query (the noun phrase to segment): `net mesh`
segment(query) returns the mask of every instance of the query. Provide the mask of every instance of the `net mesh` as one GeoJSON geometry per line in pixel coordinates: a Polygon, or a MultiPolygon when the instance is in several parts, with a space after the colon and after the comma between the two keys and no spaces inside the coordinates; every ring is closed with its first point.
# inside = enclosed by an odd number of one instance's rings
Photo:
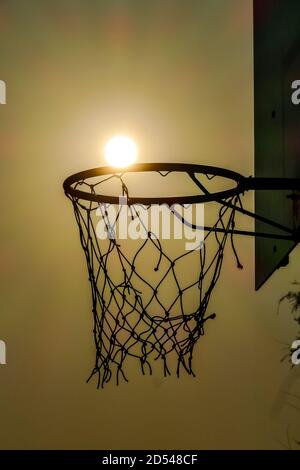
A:
{"type": "MultiPolygon", "coordinates": [[[[219,278],[223,261],[226,243],[229,237],[238,268],[242,268],[233,241],[233,232],[235,225],[236,208],[241,206],[241,201],[238,195],[218,204],[217,219],[211,228],[206,228],[202,244],[191,250],[182,249],[182,244],[175,245],[168,241],[164,243],[157,235],[147,229],[136,206],[129,206],[130,219],[138,221],[146,233],[138,240],[120,240],[116,235],[116,223],[120,220],[122,205],[116,209],[116,218],[112,221],[108,205],[84,201],[69,195],[72,202],[79,231],[81,243],[86,259],[92,295],[92,308],[94,324],[93,332],[96,349],[95,364],[88,381],[93,377],[97,379],[97,386],[102,387],[114,377],[117,383],[122,379],[128,381],[126,367],[129,358],[137,360],[143,374],[151,373],[155,362],[159,361],[165,377],[171,374],[171,357],[175,358],[175,367],[178,378],[182,370],[195,377],[192,365],[195,345],[200,337],[204,335],[206,322],[215,318],[215,313],[207,313],[210,298],[219,278]],[[99,217],[106,228],[107,239],[99,239],[99,217]]],[[[80,187],[90,194],[95,194],[106,179],[93,184],[86,181],[75,183],[74,188],[80,187]]],[[[121,185],[123,196],[129,197],[129,191],[121,176],[115,176],[121,185]]],[[[183,225],[185,220],[169,207],[170,214],[183,225]]],[[[204,227],[192,227],[197,231],[204,227]]],[[[149,211],[151,206],[143,208],[149,211]]]]}

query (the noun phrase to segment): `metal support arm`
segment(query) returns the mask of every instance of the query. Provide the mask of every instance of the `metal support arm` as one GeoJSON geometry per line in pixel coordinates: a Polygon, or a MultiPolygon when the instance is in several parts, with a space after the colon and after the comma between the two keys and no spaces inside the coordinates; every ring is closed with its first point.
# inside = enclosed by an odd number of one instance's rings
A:
{"type": "Polygon", "coordinates": [[[300,191],[300,179],[294,178],[275,178],[253,177],[249,177],[244,179],[241,184],[245,187],[245,191],[252,190],[296,190],[300,191]]]}

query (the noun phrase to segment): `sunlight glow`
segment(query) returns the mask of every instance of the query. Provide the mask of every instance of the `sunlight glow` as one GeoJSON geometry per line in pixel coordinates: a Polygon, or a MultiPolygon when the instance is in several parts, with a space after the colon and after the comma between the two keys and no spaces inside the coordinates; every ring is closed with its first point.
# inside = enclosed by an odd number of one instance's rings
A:
{"type": "Polygon", "coordinates": [[[109,165],[120,168],[129,166],[135,162],[137,158],[138,152],[137,146],[133,140],[128,137],[124,136],[115,136],[107,142],[106,146],[104,151],[105,157],[109,165]]]}

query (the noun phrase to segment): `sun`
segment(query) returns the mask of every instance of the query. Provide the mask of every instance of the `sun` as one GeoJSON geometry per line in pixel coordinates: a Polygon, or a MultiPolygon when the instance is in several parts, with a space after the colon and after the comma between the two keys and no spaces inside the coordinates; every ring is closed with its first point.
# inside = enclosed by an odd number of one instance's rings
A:
{"type": "Polygon", "coordinates": [[[137,146],[133,140],[126,136],[115,136],[109,140],[105,146],[104,153],[106,160],[110,166],[112,166],[120,168],[129,166],[135,162],[137,158],[138,152],[137,146]]]}

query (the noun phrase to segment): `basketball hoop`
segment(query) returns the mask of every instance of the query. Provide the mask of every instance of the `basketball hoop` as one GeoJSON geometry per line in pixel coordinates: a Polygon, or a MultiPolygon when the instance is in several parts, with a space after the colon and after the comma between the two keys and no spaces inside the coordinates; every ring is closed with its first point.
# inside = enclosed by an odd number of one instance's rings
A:
{"type": "MultiPolygon", "coordinates": [[[[207,321],[215,318],[215,314],[208,311],[210,298],[220,276],[226,243],[229,239],[237,267],[242,268],[234,243],[234,235],[247,235],[294,240],[298,235],[288,228],[244,209],[241,200],[242,193],[251,189],[261,188],[268,189],[280,186],[299,187],[299,181],[249,178],[229,170],[210,166],[181,164],[161,164],[136,164],[123,171],[107,167],[90,170],[73,175],[64,182],[65,193],[72,203],[79,230],[81,244],[86,258],[92,295],[92,307],[94,322],[94,337],[96,349],[95,365],[89,378],[97,377],[97,385],[103,387],[114,375],[118,385],[121,377],[127,382],[126,363],[131,358],[139,362],[142,373],[152,373],[153,361],[161,361],[164,376],[171,374],[170,366],[171,358],[176,358],[176,371],[178,378],[182,369],[193,376],[192,360],[195,344],[204,333],[207,321]],[[108,233],[113,230],[115,221],[111,221],[107,205],[119,205],[119,196],[125,197],[132,217],[142,222],[135,206],[142,205],[149,211],[153,205],[167,205],[171,216],[185,225],[186,220],[175,211],[173,206],[198,205],[216,201],[217,211],[215,219],[211,226],[198,226],[192,223],[193,230],[200,230],[205,232],[202,248],[173,254],[173,244],[163,244],[157,235],[146,229],[142,240],[131,243],[130,251],[126,250],[127,241],[111,236],[106,241],[98,240],[96,215],[100,212],[108,233]],[[175,173],[187,176],[197,194],[147,197],[133,194],[130,185],[125,181],[128,174],[154,173],[164,178],[175,173]],[[235,219],[237,212],[252,217],[283,232],[280,234],[250,232],[236,229],[235,219]],[[182,269],[178,268],[184,261],[190,266],[194,278],[188,283],[182,277],[182,269]],[[102,187],[110,183],[119,185],[119,195],[105,194],[102,187]],[[221,179],[227,188],[209,190],[209,183],[217,179],[221,179]]],[[[116,220],[120,217],[120,208],[116,220]]]]}

